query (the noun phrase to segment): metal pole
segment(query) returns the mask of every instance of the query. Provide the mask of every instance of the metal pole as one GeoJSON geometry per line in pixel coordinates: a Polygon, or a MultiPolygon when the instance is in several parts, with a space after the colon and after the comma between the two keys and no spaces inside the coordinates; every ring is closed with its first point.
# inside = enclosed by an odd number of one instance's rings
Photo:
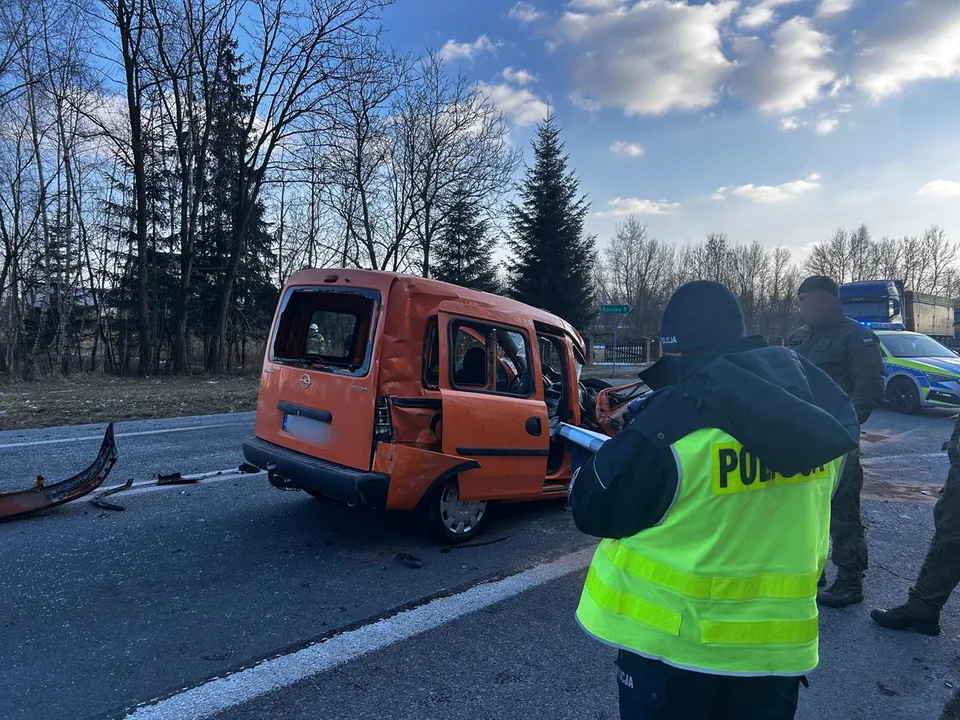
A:
{"type": "Polygon", "coordinates": [[[616,376],[617,361],[618,347],[618,336],[619,322],[617,321],[614,326],[613,340],[614,350],[613,369],[612,371],[614,379],[616,376]]]}

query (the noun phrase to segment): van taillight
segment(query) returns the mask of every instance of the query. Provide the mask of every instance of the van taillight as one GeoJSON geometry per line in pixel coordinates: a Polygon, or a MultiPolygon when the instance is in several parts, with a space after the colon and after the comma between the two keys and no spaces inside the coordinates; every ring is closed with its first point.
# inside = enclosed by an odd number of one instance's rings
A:
{"type": "Polygon", "coordinates": [[[374,433],[375,439],[379,441],[390,441],[393,437],[393,429],[388,397],[383,396],[377,397],[374,433]]]}

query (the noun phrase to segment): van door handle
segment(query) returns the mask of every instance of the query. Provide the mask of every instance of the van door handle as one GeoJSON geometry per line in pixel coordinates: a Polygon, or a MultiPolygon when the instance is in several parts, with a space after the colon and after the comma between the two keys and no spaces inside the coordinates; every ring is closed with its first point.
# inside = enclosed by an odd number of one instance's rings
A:
{"type": "Polygon", "coordinates": [[[531,417],[526,421],[525,426],[527,433],[533,436],[540,436],[542,433],[542,425],[540,417],[531,417]]]}

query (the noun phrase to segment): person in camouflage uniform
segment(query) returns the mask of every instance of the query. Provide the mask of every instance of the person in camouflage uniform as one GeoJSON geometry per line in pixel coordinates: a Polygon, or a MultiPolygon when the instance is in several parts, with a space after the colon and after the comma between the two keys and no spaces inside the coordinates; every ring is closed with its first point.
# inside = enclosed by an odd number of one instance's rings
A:
{"type": "Polygon", "coordinates": [[[911,630],[930,635],[940,634],[939,618],[941,610],[960,581],[960,416],[958,416],[950,440],[944,445],[951,463],[946,481],[934,510],[934,522],[935,530],[923,564],[914,585],[909,591],[908,600],[905,604],[889,609],[876,609],[871,612],[872,619],[881,626],[897,630],[911,630]]]}
{"type": "MultiPolygon", "coordinates": [[[[884,368],[877,338],[871,330],[844,315],[837,285],[831,278],[814,276],[804,280],[799,289],[801,319],[806,324],[790,335],[786,345],[827,373],[853,400],[861,426],[883,401],[885,393],[884,368]]],[[[868,552],[861,512],[860,494],[863,486],[863,472],[858,448],[847,456],[843,472],[831,506],[831,521],[832,559],[838,570],[837,578],[830,588],[818,592],[818,602],[829,607],[843,607],[863,601],[863,577],[868,565],[868,552]]],[[[820,586],[824,585],[825,577],[821,577],[820,586]]]]}

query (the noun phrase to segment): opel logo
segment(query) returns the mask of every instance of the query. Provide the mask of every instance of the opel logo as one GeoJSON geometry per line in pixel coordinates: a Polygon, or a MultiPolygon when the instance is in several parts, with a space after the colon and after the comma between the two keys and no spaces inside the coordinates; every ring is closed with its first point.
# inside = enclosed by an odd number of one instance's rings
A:
{"type": "Polygon", "coordinates": [[[300,383],[303,389],[306,390],[311,386],[311,380],[308,374],[303,374],[300,380],[300,383]]]}

